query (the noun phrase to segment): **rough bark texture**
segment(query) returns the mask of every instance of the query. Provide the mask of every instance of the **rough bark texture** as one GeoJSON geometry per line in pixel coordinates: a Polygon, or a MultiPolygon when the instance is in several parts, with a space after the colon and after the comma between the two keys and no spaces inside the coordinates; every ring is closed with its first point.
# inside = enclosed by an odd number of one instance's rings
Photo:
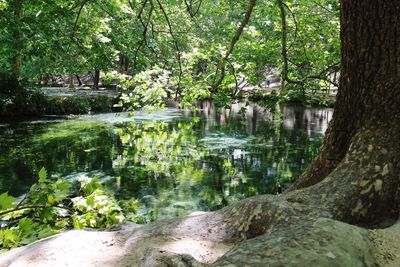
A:
{"type": "Polygon", "coordinates": [[[72,231],[0,255],[0,266],[138,266],[400,266],[400,247],[398,243],[400,236],[400,223],[394,224],[399,216],[400,162],[400,96],[399,92],[400,76],[400,2],[396,0],[341,0],[343,69],[336,110],[320,155],[293,189],[279,196],[266,195],[250,198],[216,212],[199,214],[180,219],[164,221],[142,226],[127,224],[116,227],[114,232],[72,231]]]}
{"type": "Polygon", "coordinates": [[[373,0],[358,1],[352,0],[341,0],[341,7],[342,66],[340,83],[334,115],[319,155],[291,189],[296,189],[306,187],[318,183],[337,167],[344,157],[355,134],[361,129],[373,125],[382,120],[392,121],[397,120],[400,109],[400,19],[399,15],[400,9],[400,2],[396,0],[387,0],[383,1],[373,0]]]}
{"type": "Polygon", "coordinates": [[[69,231],[47,239],[36,242],[28,246],[12,250],[0,255],[0,266],[127,266],[291,266],[375,266],[383,262],[391,262],[395,255],[400,252],[395,245],[399,236],[399,230],[395,236],[389,229],[381,230],[368,230],[332,219],[329,213],[309,205],[290,202],[279,196],[261,196],[251,198],[216,212],[197,214],[181,219],[168,220],[146,225],[122,224],[106,231],[85,231],[79,230],[69,231]],[[392,251],[385,251],[388,246],[392,251]],[[394,238],[386,238],[385,234],[394,238]]]}

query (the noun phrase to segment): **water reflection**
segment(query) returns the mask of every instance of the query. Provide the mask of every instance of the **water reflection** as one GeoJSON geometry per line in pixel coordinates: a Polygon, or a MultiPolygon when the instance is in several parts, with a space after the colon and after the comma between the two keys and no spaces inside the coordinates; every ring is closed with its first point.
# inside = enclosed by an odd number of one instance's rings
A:
{"type": "Polygon", "coordinates": [[[244,110],[245,104],[234,105],[231,109],[227,109],[217,112],[211,103],[206,103],[201,112],[184,112],[177,110],[162,111],[150,114],[141,112],[132,117],[127,114],[103,114],[91,116],[84,116],[79,119],[59,122],[18,124],[0,128],[0,192],[7,191],[14,195],[25,192],[36,179],[35,173],[44,165],[50,173],[65,176],[69,179],[79,175],[100,176],[109,189],[115,192],[116,197],[123,199],[134,196],[141,200],[144,210],[153,210],[159,218],[181,216],[197,210],[214,210],[243,198],[258,194],[275,193],[294,181],[316,154],[322,141],[322,135],[332,114],[332,109],[305,109],[298,107],[281,107],[282,116],[273,115],[258,106],[249,106],[244,110]]]}

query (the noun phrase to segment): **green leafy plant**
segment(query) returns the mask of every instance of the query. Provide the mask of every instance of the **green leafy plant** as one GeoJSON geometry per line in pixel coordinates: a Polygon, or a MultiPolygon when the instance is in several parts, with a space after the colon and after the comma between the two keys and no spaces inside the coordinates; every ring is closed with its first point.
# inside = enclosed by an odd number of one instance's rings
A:
{"type": "Polygon", "coordinates": [[[122,80],[121,85],[123,93],[117,106],[120,107],[124,107],[129,110],[133,111],[139,108],[143,108],[148,110],[155,109],[162,109],[166,107],[166,100],[172,96],[174,83],[170,72],[155,65],[153,68],[139,73],[130,80],[122,80]]]}
{"type": "Polygon", "coordinates": [[[145,222],[145,218],[137,213],[137,209],[141,203],[134,199],[116,201],[112,195],[104,190],[97,178],[90,178],[85,176],[79,177],[78,181],[72,181],[54,177],[49,177],[46,170],[43,168],[38,172],[39,180],[33,185],[28,193],[18,200],[14,197],[2,192],[0,196],[0,220],[1,224],[0,233],[0,250],[7,249],[31,243],[31,242],[54,234],[65,228],[83,228],[87,227],[98,228],[103,228],[129,220],[137,222],[145,222]]]}

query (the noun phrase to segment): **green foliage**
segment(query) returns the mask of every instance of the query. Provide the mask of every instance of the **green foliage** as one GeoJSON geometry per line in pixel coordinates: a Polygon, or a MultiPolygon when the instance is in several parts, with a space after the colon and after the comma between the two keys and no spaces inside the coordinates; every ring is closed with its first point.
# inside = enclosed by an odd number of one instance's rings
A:
{"type": "Polygon", "coordinates": [[[0,229],[0,251],[4,249],[8,249],[22,245],[26,245],[35,241],[55,234],[58,232],[51,227],[47,225],[43,225],[37,222],[30,218],[23,218],[19,220],[18,225],[7,229],[0,229]]]}
{"type": "Polygon", "coordinates": [[[58,115],[71,114],[87,114],[91,109],[90,103],[88,98],[86,97],[82,97],[74,96],[72,97],[57,97],[49,98],[49,100],[48,104],[46,108],[46,114],[58,115]]]}
{"type": "Polygon", "coordinates": [[[306,93],[302,90],[297,89],[287,90],[280,94],[273,90],[270,94],[265,94],[264,90],[256,90],[255,93],[250,96],[249,99],[250,100],[261,105],[262,106],[267,107],[270,111],[275,111],[277,104],[294,103],[299,103],[308,106],[333,107],[335,102],[335,97],[330,95],[326,93],[318,92],[310,92],[306,93]]]}
{"type": "MultiPolygon", "coordinates": [[[[247,8],[248,1],[201,1],[198,11],[191,10],[185,5],[185,1],[167,1],[160,6],[148,1],[111,0],[100,4],[95,1],[83,1],[78,3],[68,0],[52,1],[23,1],[22,12],[18,13],[20,7],[3,3],[0,9],[0,24],[3,31],[0,37],[0,72],[12,73],[11,60],[20,54],[24,57],[20,76],[31,84],[38,84],[45,77],[52,74],[67,75],[92,72],[95,68],[102,71],[102,84],[107,87],[123,87],[124,93],[119,106],[132,110],[153,105],[162,109],[164,99],[169,98],[181,101],[183,107],[191,107],[196,100],[215,97],[220,106],[228,105],[243,95],[242,81],[252,87],[264,83],[266,70],[282,69],[282,28],[279,7],[275,1],[258,0],[249,22],[233,47],[232,53],[226,58],[231,42],[247,8]],[[212,85],[221,78],[221,82],[216,89],[212,85]],[[221,74],[221,66],[225,66],[225,73],[221,74]]],[[[337,1],[327,0],[308,1],[302,0],[286,0],[284,9],[286,21],[288,72],[288,78],[301,82],[304,91],[326,89],[332,79],[332,75],[340,70],[339,6],[337,1]]],[[[81,105],[75,114],[87,110],[81,105]]],[[[5,102],[10,100],[0,97],[0,101],[5,102]]],[[[8,89],[13,90],[17,88],[13,85],[8,89]]]]}
{"type": "Polygon", "coordinates": [[[10,197],[6,191],[5,193],[1,194],[0,197],[0,211],[9,209],[14,206],[12,204],[14,203],[15,199],[15,198],[11,196],[10,197]]]}
{"type": "Polygon", "coordinates": [[[83,228],[87,227],[104,228],[128,220],[139,222],[143,222],[143,216],[137,214],[137,209],[140,203],[134,199],[118,202],[110,193],[106,192],[96,178],[91,178],[83,176],[78,179],[76,188],[74,181],[48,176],[47,169],[43,168],[38,172],[39,180],[31,187],[29,192],[18,202],[14,197],[10,196],[6,193],[0,194],[0,219],[2,223],[0,230],[0,250],[7,249],[30,243],[34,241],[57,233],[62,229],[71,227],[76,228],[83,228]]]}
{"type": "Polygon", "coordinates": [[[113,110],[113,106],[116,101],[114,97],[106,96],[92,96],[88,97],[78,96],[71,96],[69,97],[48,97],[46,102],[44,114],[57,115],[82,114],[86,114],[89,112],[109,112],[113,110]]]}
{"type": "Polygon", "coordinates": [[[24,85],[24,81],[20,81],[13,77],[5,73],[0,73],[0,116],[5,116],[6,115],[10,116],[15,115],[38,115],[43,113],[46,107],[47,103],[47,99],[42,92],[34,88],[27,89],[24,85]]]}
{"type": "Polygon", "coordinates": [[[112,87],[113,85],[120,86],[120,83],[131,79],[131,77],[130,76],[125,74],[119,73],[116,71],[109,71],[111,72],[102,73],[101,76],[102,85],[108,88],[112,87]]]}
{"type": "Polygon", "coordinates": [[[155,65],[153,68],[139,73],[132,78],[134,79],[125,79],[120,80],[120,85],[123,89],[123,93],[117,106],[126,108],[130,110],[135,110],[139,108],[143,108],[148,110],[153,109],[160,109],[165,108],[166,100],[172,96],[174,83],[170,72],[155,65]]]}

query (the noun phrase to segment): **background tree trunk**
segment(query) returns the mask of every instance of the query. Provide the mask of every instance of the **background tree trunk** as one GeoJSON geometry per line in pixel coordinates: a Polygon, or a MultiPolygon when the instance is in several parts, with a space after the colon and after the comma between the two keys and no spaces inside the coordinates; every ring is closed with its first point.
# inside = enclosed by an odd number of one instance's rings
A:
{"type": "Polygon", "coordinates": [[[99,69],[95,69],[94,82],[94,89],[97,90],[99,89],[100,72],[100,70],[99,69]]]}
{"type": "Polygon", "coordinates": [[[42,79],[43,87],[47,87],[49,83],[49,77],[50,79],[49,74],[44,74],[43,76],[42,74],[42,79]]]}
{"type": "Polygon", "coordinates": [[[74,75],[70,74],[69,77],[69,81],[68,79],[69,83],[69,87],[68,85],[69,88],[74,88],[75,87],[74,84],[74,75]]]}
{"type": "Polygon", "coordinates": [[[127,58],[124,56],[120,54],[119,57],[119,72],[123,74],[127,74],[129,66],[129,62],[127,58]]]}

